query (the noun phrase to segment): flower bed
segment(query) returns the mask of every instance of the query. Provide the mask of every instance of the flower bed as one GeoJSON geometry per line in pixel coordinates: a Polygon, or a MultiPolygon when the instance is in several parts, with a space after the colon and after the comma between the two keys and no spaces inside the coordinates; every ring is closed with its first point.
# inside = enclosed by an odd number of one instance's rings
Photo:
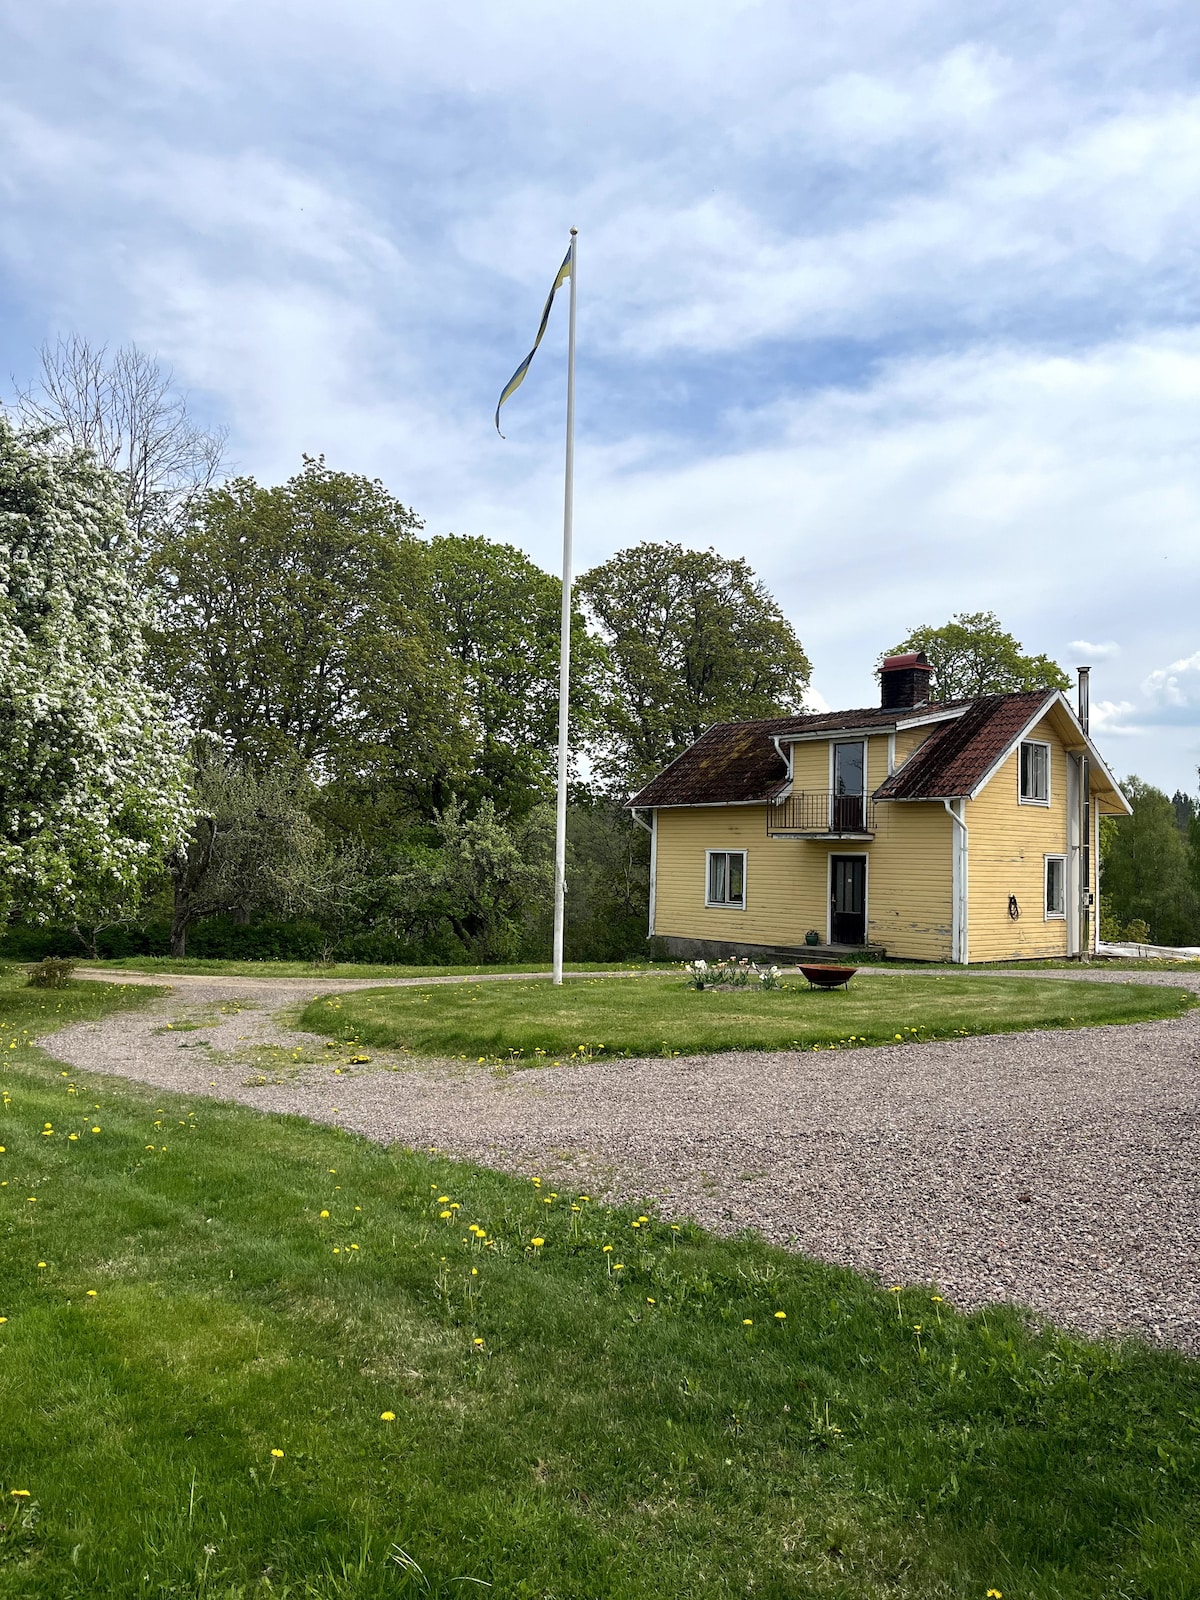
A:
{"type": "Polygon", "coordinates": [[[701,958],[685,964],[683,969],[687,975],[689,986],[697,990],[712,989],[731,990],[745,988],[755,984],[766,991],[783,987],[779,967],[761,968],[747,959],[730,956],[710,964],[701,958]]]}

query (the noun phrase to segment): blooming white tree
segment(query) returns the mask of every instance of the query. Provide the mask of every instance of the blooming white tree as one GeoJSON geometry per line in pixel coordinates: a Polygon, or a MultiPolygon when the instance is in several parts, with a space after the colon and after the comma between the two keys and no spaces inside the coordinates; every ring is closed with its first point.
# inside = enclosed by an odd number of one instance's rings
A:
{"type": "Polygon", "coordinates": [[[0,414],[0,925],[9,920],[80,922],[136,900],[140,887],[186,830],[190,816],[179,733],[167,714],[165,698],[142,681],[143,633],[147,613],[115,551],[125,513],[117,479],[83,451],[66,453],[52,445],[49,432],[19,432],[0,414]]]}

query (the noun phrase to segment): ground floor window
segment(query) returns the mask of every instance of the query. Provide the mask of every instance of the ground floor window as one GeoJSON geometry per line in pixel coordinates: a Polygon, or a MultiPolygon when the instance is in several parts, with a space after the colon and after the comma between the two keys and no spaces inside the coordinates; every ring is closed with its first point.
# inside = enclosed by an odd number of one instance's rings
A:
{"type": "Polygon", "coordinates": [[[1045,918],[1064,918],[1066,910],[1066,858],[1062,856],[1045,856],[1045,918]]]}
{"type": "Polygon", "coordinates": [[[710,906],[728,906],[744,909],[745,893],[745,851],[723,851],[709,850],[707,854],[707,881],[706,904],[710,906]]]}

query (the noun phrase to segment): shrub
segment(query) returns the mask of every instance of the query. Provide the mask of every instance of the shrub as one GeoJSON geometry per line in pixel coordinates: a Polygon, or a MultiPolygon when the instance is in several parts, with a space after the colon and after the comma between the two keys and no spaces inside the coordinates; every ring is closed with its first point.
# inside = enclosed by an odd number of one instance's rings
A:
{"type": "Polygon", "coordinates": [[[77,964],[73,959],[47,956],[28,970],[28,986],[46,989],[61,989],[67,987],[77,964]]]}

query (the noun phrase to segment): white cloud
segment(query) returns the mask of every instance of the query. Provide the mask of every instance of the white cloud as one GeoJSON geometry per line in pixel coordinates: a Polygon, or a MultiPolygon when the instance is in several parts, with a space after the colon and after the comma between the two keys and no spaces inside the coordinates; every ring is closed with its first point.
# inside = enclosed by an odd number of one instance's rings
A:
{"type": "Polygon", "coordinates": [[[1095,663],[1108,661],[1116,658],[1121,652],[1121,646],[1114,641],[1095,643],[1082,639],[1070,641],[1067,648],[1075,658],[1080,659],[1085,663],[1095,663]]]}
{"type": "Polygon", "coordinates": [[[1151,701],[1164,708],[1174,711],[1193,711],[1200,714],[1200,649],[1190,656],[1174,661],[1168,667],[1152,671],[1144,681],[1143,691],[1151,701]]]}
{"type": "Polygon", "coordinates": [[[634,350],[732,350],[760,340],[792,336],[875,335],[899,316],[923,315],[926,309],[977,325],[1016,307],[1053,326],[1053,308],[1068,300],[1120,299],[1134,282],[1141,284],[1140,315],[1162,295],[1178,304],[1173,269],[1180,253],[1200,249],[1200,95],[1113,115],[1063,141],[1029,143],[917,188],[900,184],[858,208],[851,221],[810,221],[791,233],[769,212],[722,188],[668,209],[634,199],[605,219],[593,247],[616,298],[608,332],[634,350]],[[1154,282],[1160,271],[1170,280],[1160,291],[1154,282]]]}
{"type": "Polygon", "coordinates": [[[1089,730],[1094,736],[1112,736],[1135,735],[1147,731],[1136,720],[1137,707],[1132,701],[1124,700],[1119,701],[1103,700],[1090,705],[1089,730]]]}

